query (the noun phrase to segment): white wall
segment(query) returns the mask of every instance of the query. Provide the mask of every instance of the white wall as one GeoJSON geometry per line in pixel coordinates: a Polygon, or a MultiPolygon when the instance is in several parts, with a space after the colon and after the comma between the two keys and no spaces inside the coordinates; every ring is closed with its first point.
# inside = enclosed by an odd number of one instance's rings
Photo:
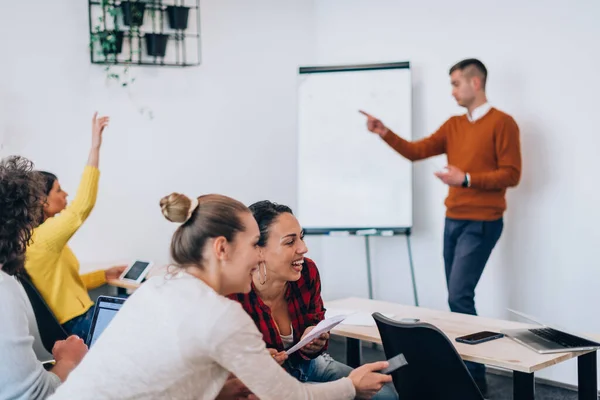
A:
{"type": "Polygon", "coordinates": [[[9,12],[2,12],[2,30],[18,29],[22,20],[35,29],[20,29],[13,40],[3,40],[3,54],[11,56],[0,63],[0,97],[7,108],[2,126],[11,132],[7,152],[23,154],[33,159],[38,168],[54,171],[73,198],[86,159],[90,141],[90,119],[94,109],[112,116],[110,128],[106,132],[101,161],[101,185],[96,210],[71,243],[83,264],[100,264],[137,257],[167,262],[170,235],[175,226],[164,220],[158,205],[159,199],[174,190],[194,195],[213,192],[231,195],[247,203],[266,198],[294,204],[296,196],[295,182],[296,78],[297,66],[310,57],[313,47],[312,2],[296,0],[280,1],[207,0],[201,3],[203,66],[187,68],[141,68],[133,71],[137,77],[131,102],[126,91],[114,85],[106,88],[103,67],[89,64],[87,2],[62,0],[50,2],[37,1],[33,12],[30,2],[12,2],[9,12]],[[139,105],[153,109],[154,119],[150,121],[136,112],[139,105]]]}
{"type": "MultiPolygon", "coordinates": [[[[321,0],[316,3],[316,61],[320,64],[334,64],[388,61],[410,61],[413,67],[414,91],[413,136],[420,139],[432,132],[451,115],[460,112],[451,95],[447,69],[461,58],[476,57],[482,59],[489,69],[489,97],[492,104],[513,115],[521,128],[523,171],[521,184],[509,193],[504,233],[486,269],[477,291],[477,306],[481,315],[507,318],[506,307],[512,307],[578,331],[600,333],[600,319],[596,318],[600,304],[600,273],[596,252],[600,236],[594,225],[599,219],[596,155],[600,142],[597,125],[598,94],[600,90],[599,3],[591,0],[519,2],[515,0],[499,2],[429,0],[420,2],[401,0],[321,0]]],[[[445,188],[432,175],[441,160],[414,163],[415,197],[413,248],[421,306],[447,310],[442,254],[442,242],[445,188]]],[[[366,295],[364,253],[361,238],[310,238],[311,254],[321,263],[326,297],[366,295]]],[[[404,238],[378,238],[372,245],[376,297],[411,304],[412,298],[404,238]]],[[[542,372],[540,376],[576,384],[576,362],[569,362],[542,372]]]]}
{"type": "MultiPolygon", "coordinates": [[[[278,1],[208,0],[202,2],[203,65],[193,69],[137,69],[133,103],[120,87],[106,87],[101,67],[89,64],[87,2],[57,1],[13,2],[0,13],[0,34],[15,39],[2,41],[3,60],[0,64],[0,94],[3,120],[0,129],[7,147],[2,154],[17,153],[32,157],[39,167],[57,172],[64,187],[74,194],[89,145],[89,118],[94,108],[113,116],[103,149],[101,188],[96,211],[72,243],[84,265],[140,256],[166,262],[169,236],[173,227],[161,218],[157,201],[172,190],[195,194],[220,191],[248,202],[268,198],[294,206],[296,202],[296,69],[298,65],[411,60],[414,76],[414,138],[422,137],[436,129],[450,115],[460,111],[451,98],[447,70],[457,59],[479,56],[490,68],[489,93],[492,104],[514,115],[521,128],[524,163],[522,184],[510,192],[506,229],[477,290],[478,310],[486,316],[507,317],[505,308],[509,306],[584,332],[600,332],[600,324],[595,311],[600,303],[599,276],[595,251],[600,235],[593,222],[600,220],[595,159],[600,142],[596,120],[600,87],[599,66],[600,6],[595,0],[516,2],[447,1],[361,0],[278,1]],[[151,122],[137,114],[137,105],[148,105],[156,117],[151,122]]],[[[415,220],[413,247],[421,305],[446,310],[446,293],[441,256],[445,187],[432,176],[435,160],[415,164],[415,220]]],[[[361,238],[309,238],[311,254],[321,265],[325,298],[366,294],[363,247],[361,238]]],[[[410,304],[412,300],[404,238],[378,238],[372,245],[376,297],[410,304]]],[[[547,378],[576,383],[574,361],[540,373],[547,378]]]]}

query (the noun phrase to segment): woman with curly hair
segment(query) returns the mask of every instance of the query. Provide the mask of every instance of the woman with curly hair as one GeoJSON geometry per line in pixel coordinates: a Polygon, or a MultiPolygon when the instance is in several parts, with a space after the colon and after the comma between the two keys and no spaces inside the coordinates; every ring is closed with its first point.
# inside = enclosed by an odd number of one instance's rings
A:
{"type": "Polygon", "coordinates": [[[77,335],[82,338],[86,338],[90,327],[94,309],[93,303],[87,291],[101,286],[111,279],[117,279],[127,267],[119,266],[84,274],[79,273],[80,265],[75,255],[68,245],[70,239],[84,223],[94,207],[97,195],[100,173],[98,168],[103,131],[109,122],[109,117],[98,117],[95,113],[92,120],[92,144],[88,160],[76,195],[71,204],[67,206],[67,194],[61,187],[55,175],[41,171],[45,186],[45,195],[40,226],[34,230],[32,243],[28,247],[25,267],[33,283],[41,294],[59,322],[68,333],[77,335]]]}
{"type": "Polygon", "coordinates": [[[13,276],[23,273],[24,253],[32,235],[32,231],[39,221],[40,209],[39,205],[43,198],[42,184],[39,175],[32,171],[32,164],[26,158],[12,157],[0,163],[0,328],[0,356],[3,360],[0,364],[0,399],[42,399],[52,394],[57,387],[79,363],[87,351],[87,347],[79,338],[72,336],[55,344],[53,354],[56,362],[51,371],[46,371],[36,356],[35,348],[41,348],[41,342],[32,307],[23,289],[13,276]]]}

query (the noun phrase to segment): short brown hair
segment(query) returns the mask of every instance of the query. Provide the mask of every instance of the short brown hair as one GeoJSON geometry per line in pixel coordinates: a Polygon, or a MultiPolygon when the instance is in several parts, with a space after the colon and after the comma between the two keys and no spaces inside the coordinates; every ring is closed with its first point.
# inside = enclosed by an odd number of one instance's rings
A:
{"type": "Polygon", "coordinates": [[[477,59],[472,58],[463,60],[457,63],[450,68],[449,74],[452,74],[453,72],[458,70],[466,73],[468,77],[477,76],[481,79],[482,84],[482,88],[485,89],[487,78],[487,69],[481,61],[477,59]]]}
{"type": "Polygon", "coordinates": [[[236,234],[246,230],[240,218],[240,214],[251,211],[239,201],[226,196],[215,194],[205,195],[198,198],[198,205],[188,219],[188,214],[193,201],[183,194],[173,193],[162,198],[160,204],[163,215],[170,221],[183,224],[173,234],[170,251],[172,259],[179,267],[195,266],[202,267],[203,260],[202,256],[206,242],[209,238],[224,237],[229,241],[233,241],[236,234]]]}
{"type": "Polygon", "coordinates": [[[0,266],[3,271],[11,275],[23,273],[24,261],[24,254],[31,239],[33,229],[39,224],[42,209],[41,205],[45,198],[42,179],[38,174],[34,172],[32,162],[22,157],[14,156],[0,161],[0,266]]]}

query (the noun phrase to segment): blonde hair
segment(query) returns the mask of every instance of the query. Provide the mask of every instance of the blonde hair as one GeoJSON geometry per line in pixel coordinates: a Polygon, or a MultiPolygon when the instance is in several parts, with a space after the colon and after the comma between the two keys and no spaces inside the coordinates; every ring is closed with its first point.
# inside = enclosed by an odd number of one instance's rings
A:
{"type": "Polygon", "coordinates": [[[175,232],[172,239],[170,252],[173,260],[179,267],[194,265],[202,268],[203,261],[202,256],[206,242],[211,238],[224,237],[232,243],[236,234],[245,230],[239,214],[250,211],[245,205],[238,201],[226,196],[215,194],[204,195],[192,200],[184,194],[173,193],[160,199],[160,205],[163,216],[171,222],[182,223],[175,232]],[[191,208],[197,200],[197,207],[191,208]]]}
{"type": "Polygon", "coordinates": [[[194,201],[185,195],[177,193],[173,193],[162,198],[160,202],[161,210],[166,219],[172,222],[179,223],[184,223],[191,217],[190,210],[193,214],[192,206],[194,203],[198,206],[198,200],[194,201]]]}

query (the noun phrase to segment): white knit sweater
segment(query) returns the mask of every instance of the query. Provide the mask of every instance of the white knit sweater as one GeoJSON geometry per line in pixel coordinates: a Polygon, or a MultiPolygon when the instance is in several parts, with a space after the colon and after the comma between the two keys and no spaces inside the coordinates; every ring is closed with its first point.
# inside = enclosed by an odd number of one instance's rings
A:
{"type": "Polygon", "coordinates": [[[70,399],[215,399],[231,371],[262,400],[303,399],[352,399],[355,395],[354,384],[347,378],[324,384],[303,384],[292,377],[272,359],[255,324],[239,304],[220,295],[202,281],[187,274],[181,274],[178,278],[166,279],[161,276],[152,277],[128,299],[81,363],[51,398],[53,400],[70,399]]]}

